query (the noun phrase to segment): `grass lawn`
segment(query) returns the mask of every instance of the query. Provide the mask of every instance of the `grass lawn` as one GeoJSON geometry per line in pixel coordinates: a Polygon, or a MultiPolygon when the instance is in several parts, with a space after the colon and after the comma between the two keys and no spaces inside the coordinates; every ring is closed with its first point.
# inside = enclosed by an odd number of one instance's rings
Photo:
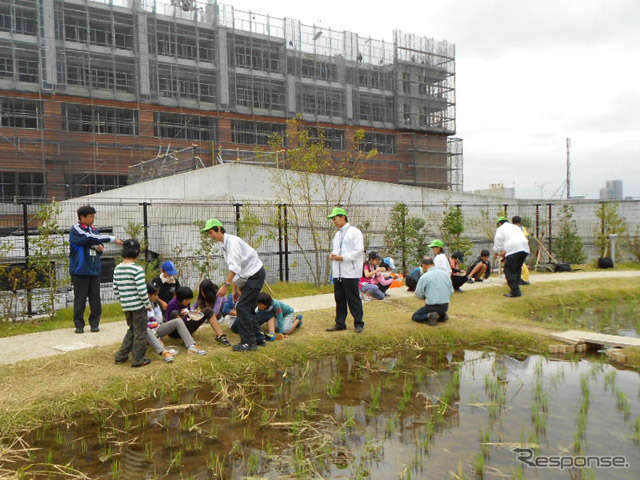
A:
{"type": "MultiPolygon", "coordinates": [[[[154,361],[150,366],[139,369],[130,369],[129,364],[117,365],[112,361],[117,345],[73,352],[62,355],[0,367],[0,436],[11,435],[45,421],[72,419],[80,411],[117,408],[123,403],[157,395],[160,387],[163,391],[187,388],[199,384],[211,384],[213,389],[219,388],[218,381],[223,378],[241,379],[274,367],[278,368],[303,362],[311,356],[393,348],[442,351],[471,349],[523,354],[538,353],[547,355],[548,343],[556,343],[548,337],[549,332],[562,326],[542,324],[531,319],[531,313],[542,306],[577,304],[590,301],[637,298],[640,291],[640,278],[585,280],[540,284],[527,287],[521,299],[506,299],[502,288],[479,289],[455,295],[452,301],[449,322],[435,327],[411,322],[411,314],[423,304],[417,297],[365,303],[365,332],[355,335],[352,325],[344,332],[328,333],[324,329],[333,324],[334,309],[306,311],[304,327],[289,338],[272,343],[254,352],[236,353],[215,343],[212,329],[207,328],[197,331],[196,339],[209,353],[205,356],[191,356],[186,353],[183,345],[171,340],[167,343],[180,347],[181,352],[173,364],[165,364],[150,349],[148,353],[154,361]]],[[[239,337],[229,332],[233,344],[239,337]]]]}

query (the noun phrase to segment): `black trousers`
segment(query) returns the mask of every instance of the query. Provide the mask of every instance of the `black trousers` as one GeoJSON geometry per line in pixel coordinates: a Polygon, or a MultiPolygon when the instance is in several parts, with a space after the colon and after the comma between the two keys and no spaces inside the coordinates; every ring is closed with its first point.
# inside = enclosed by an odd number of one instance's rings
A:
{"type": "Polygon", "coordinates": [[[124,338],[120,349],[116,354],[116,361],[121,362],[126,361],[130,353],[133,353],[132,365],[139,366],[143,363],[147,347],[147,320],[146,309],[144,308],[134,311],[125,311],[126,322],[129,328],[124,338]]]}
{"type": "Polygon", "coordinates": [[[266,275],[264,268],[261,268],[258,272],[249,278],[243,288],[238,302],[236,306],[237,318],[236,322],[241,339],[241,343],[245,343],[250,345],[254,345],[263,338],[258,324],[255,311],[258,303],[258,296],[263,287],[266,275]]]}
{"type": "Polygon", "coordinates": [[[520,285],[520,281],[522,270],[522,266],[528,254],[526,251],[520,251],[509,255],[505,257],[504,271],[507,282],[511,290],[511,294],[515,296],[521,296],[520,285]]]}
{"type": "Polygon", "coordinates": [[[74,323],[76,329],[84,329],[85,325],[84,316],[87,298],[89,299],[90,311],[89,324],[92,329],[98,328],[100,320],[101,314],[100,283],[100,275],[72,275],[72,281],[74,289],[74,323]]]}
{"type": "Polygon", "coordinates": [[[457,275],[453,275],[451,276],[452,284],[455,290],[459,290],[461,286],[467,282],[468,278],[469,277],[465,275],[463,276],[457,275]]]}
{"type": "Polygon", "coordinates": [[[439,314],[438,321],[443,321],[448,310],[449,303],[445,304],[436,304],[426,305],[415,312],[412,317],[413,321],[421,323],[427,322],[429,314],[434,312],[439,314]]]}
{"type": "Polygon", "coordinates": [[[335,325],[346,329],[347,307],[354,319],[354,327],[364,327],[364,314],[362,302],[360,296],[359,286],[360,278],[345,278],[341,279],[334,279],[334,297],[336,304],[336,310],[335,325]]]}

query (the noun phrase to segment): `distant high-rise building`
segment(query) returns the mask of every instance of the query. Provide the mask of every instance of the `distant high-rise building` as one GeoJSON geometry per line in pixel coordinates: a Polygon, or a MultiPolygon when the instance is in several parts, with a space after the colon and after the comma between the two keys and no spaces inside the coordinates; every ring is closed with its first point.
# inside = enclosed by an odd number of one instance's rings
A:
{"type": "Polygon", "coordinates": [[[621,180],[610,180],[606,182],[605,188],[600,190],[600,200],[621,200],[623,197],[623,184],[621,180]]]}

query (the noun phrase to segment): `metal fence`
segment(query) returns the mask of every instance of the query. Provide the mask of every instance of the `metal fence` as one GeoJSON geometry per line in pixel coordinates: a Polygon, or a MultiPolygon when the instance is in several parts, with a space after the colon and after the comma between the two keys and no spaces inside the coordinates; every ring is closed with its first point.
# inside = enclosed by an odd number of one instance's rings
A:
{"type": "MultiPolygon", "coordinates": [[[[326,217],[330,205],[290,205],[256,202],[248,203],[212,202],[169,202],[97,201],[92,203],[97,212],[95,225],[102,231],[124,239],[135,235],[145,246],[145,259],[173,260],[181,271],[181,283],[196,289],[199,281],[206,276],[219,283],[224,279],[225,264],[217,246],[207,250],[199,231],[207,218],[219,218],[230,233],[238,234],[255,247],[265,265],[268,282],[329,280],[327,255],[334,227],[326,217]]],[[[520,215],[532,233],[552,252],[558,231],[562,205],[569,203],[573,206],[578,235],[583,241],[585,252],[590,260],[601,254],[595,238],[600,233],[606,233],[597,212],[606,207],[604,203],[593,201],[538,203],[514,201],[510,203],[459,204],[465,220],[465,236],[472,241],[472,254],[477,255],[482,248],[490,248],[495,227],[495,220],[499,214],[520,215]]],[[[0,244],[3,264],[29,266],[30,257],[41,254],[32,246],[39,233],[38,213],[45,205],[25,204],[0,204],[0,244]]],[[[349,221],[363,230],[366,248],[387,253],[393,203],[376,203],[348,205],[349,221]]],[[[68,278],[68,230],[77,220],[76,210],[83,204],[76,201],[59,203],[62,211],[55,217],[62,230],[52,239],[58,246],[51,259],[56,265],[56,276],[61,279],[68,278]]],[[[444,203],[407,204],[410,216],[422,218],[426,224],[426,240],[441,237],[442,216],[452,206],[444,203]]],[[[108,243],[103,258],[102,291],[104,301],[114,301],[111,285],[113,268],[119,260],[120,247],[108,243]]],[[[628,242],[639,237],[640,214],[638,201],[618,201],[618,213],[626,222],[628,242]]],[[[34,313],[40,309],[37,299],[43,292],[31,292],[31,305],[26,302],[24,292],[18,292],[16,311],[34,313]]],[[[59,289],[57,306],[72,305],[73,295],[70,287],[59,289]]],[[[8,295],[12,288],[5,280],[0,295],[8,295]]],[[[7,312],[0,312],[0,317],[5,317],[7,312]]]]}

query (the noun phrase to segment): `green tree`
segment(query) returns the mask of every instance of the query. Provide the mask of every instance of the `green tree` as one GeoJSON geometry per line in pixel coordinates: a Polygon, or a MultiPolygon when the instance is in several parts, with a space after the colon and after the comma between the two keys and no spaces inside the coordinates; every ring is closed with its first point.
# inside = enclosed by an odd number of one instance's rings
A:
{"type": "Polygon", "coordinates": [[[63,209],[58,202],[53,201],[52,203],[43,205],[35,215],[38,226],[38,233],[31,241],[32,249],[29,260],[29,268],[37,273],[36,287],[44,289],[46,293],[45,301],[42,306],[47,315],[51,318],[56,314],[56,299],[61,290],[70,282],[67,274],[56,275],[56,271],[66,272],[68,264],[68,257],[65,253],[65,248],[69,243],[63,240],[63,233],[58,221],[63,209]]]}
{"type": "Polygon", "coordinates": [[[136,239],[140,244],[142,253],[136,263],[140,265],[144,270],[146,279],[152,279],[159,275],[160,271],[159,260],[157,259],[148,258],[145,254],[148,250],[149,245],[148,240],[145,239],[144,234],[144,225],[141,223],[133,222],[129,222],[125,228],[126,237],[136,239]]]}
{"type": "Polygon", "coordinates": [[[586,259],[583,249],[583,244],[582,240],[577,233],[577,222],[573,219],[574,207],[569,205],[563,205],[558,221],[559,232],[554,239],[554,253],[557,259],[562,262],[574,264],[582,264],[586,259]]]}
{"type": "Polygon", "coordinates": [[[391,256],[397,258],[404,274],[407,274],[411,266],[416,262],[420,262],[421,258],[425,255],[427,250],[426,241],[428,233],[426,227],[426,220],[416,217],[410,217],[408,206],[403,203],[398,203],[391,209],[391,221],[386,236],[386,242],[391,256]]]}
{"type": "Polygon", "coordinates": [[[441,226],[442,240],[449,249],[451,253],[459,251],[466,255],[472,252],[472,242],[468,238],[463,236],[465,228],[464,214],[460,206],[451,206],[444,214],[441,226]]]}
{"type": "Polygon", "coordinates": [[[604,232],[602,229],[596,230],[594,237],[595,243],[600,248],[601,256],[605,256],[609,240],[609,235],[614,234],[619,234],[618,246],[620,247],[616,252],[616,260],[621,257],[625,243],[627,231],[627,227],[625,219],[619,214],[618,210],[619,204],[615,202],[608,202],[596,206],[595,213],[600,223],[604,228],[604,232]]]}
{"type": "Polygon", "coordinates": [[[354,188],[363,171],[366,161],[378,155],[376,150],[365,152],[361,149],[365,131],[357,131],[354,138],[355,149],[338,158],[334,158],[332,150],[328,146],[321,132],[316,137],[310,129],[300,124],[297,118],[288,121],[288,128],[285,137],[275,135],[270,141],[271,152],[264,155],[276,155],[278,168],[273,170],[272,180],[278,203],[287,205],[289,239],[299,250],[304,263],[311,275],[315,284],[320,285],[328,282],[330,273],[328,251],[335,230],[326,216],[334,206],[339,205],[348,210],[352,222],[355,216],[350,206],[354,188]]]}

